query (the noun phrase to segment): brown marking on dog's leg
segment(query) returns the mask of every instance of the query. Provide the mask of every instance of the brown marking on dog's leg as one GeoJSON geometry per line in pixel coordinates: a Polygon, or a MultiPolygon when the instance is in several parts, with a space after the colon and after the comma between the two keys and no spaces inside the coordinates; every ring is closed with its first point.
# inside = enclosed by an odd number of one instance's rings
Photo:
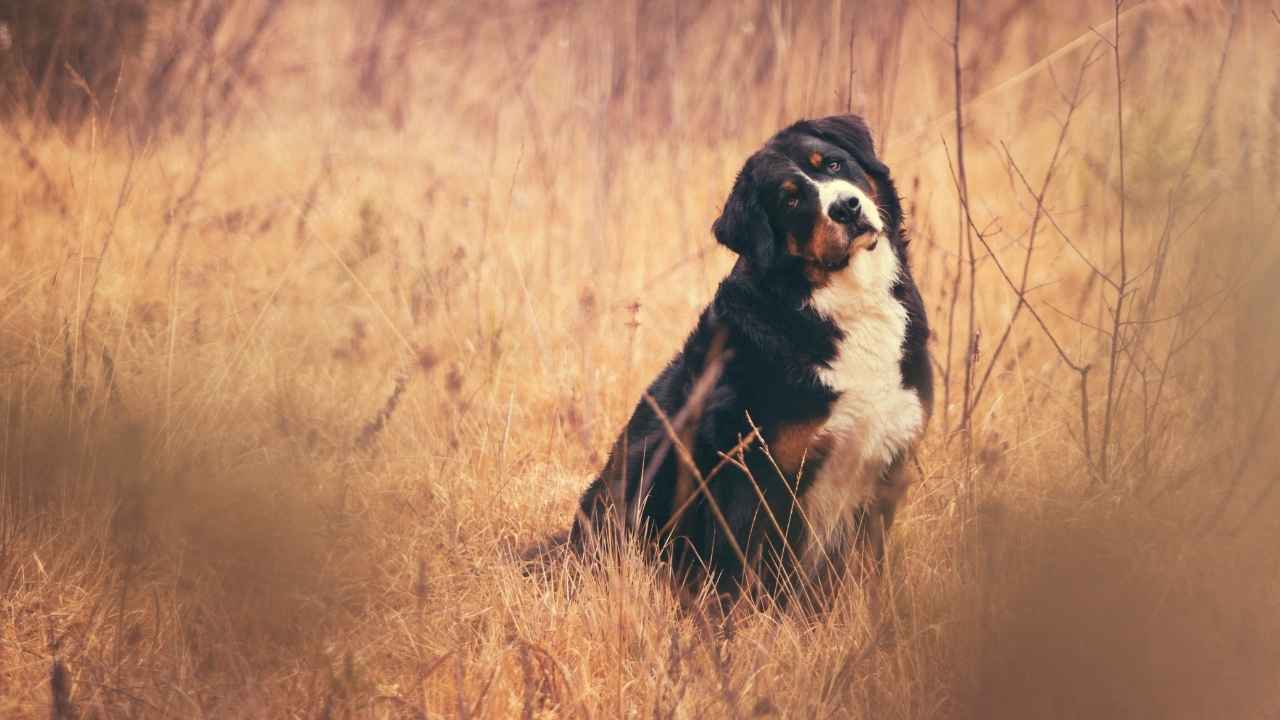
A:
{"type": "Polygon", "coordinates": [[[829,439],[819,434],[828,419],[825,415],[814,419],[779,426],[773,431],[771,439],[767,439],[767,446],[774,461],[783,472],[789,476],[795,476],[806,456],[815,451],[822,452],[829,443],[829,439]]]}

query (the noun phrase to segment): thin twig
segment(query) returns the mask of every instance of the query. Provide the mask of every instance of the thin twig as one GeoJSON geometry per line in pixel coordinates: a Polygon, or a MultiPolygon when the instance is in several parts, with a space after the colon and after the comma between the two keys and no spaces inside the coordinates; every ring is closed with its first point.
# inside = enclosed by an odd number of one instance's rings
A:
{"type": "Polygon", "coordinates": [[[87,350],[85,350],[85,333],[91,319],[102,267],[113,240],[121,211],[127,203],[134,185],[133,176],[137,152],[131,139],[129,145],[130,150],[125,175],[119,188],[114,209],[96,261],[94,275],[90,285],[84,311],[81,318],[79,330],[79,343],[83,355],[87,360],[87,350]]]}
{"type": "Polygon", "coordinates": [[[666,433],[679,460],[698,483],[698,487],[714,517],[724,532],[726,540],[747,573],[756,576],[732,529],[719,506],[710,493],[705,481],[689,451],[681,441],[679,436],[666,414],[650,393],[645,392],[643,398],[661,422],[666,433]]]}
{"type": "MultiPolygon", "coordinates": [[[[1025,255],[1019,287],[1017,291],[1018,301],[1001,337],[992,353],[986,370],[974,393],[972,405],[976,408],[1015,326],[1019,315],[1026,301],[1028,279],[1040,220],[1044,213],[1044,201],[1055,173],[1075,111],[1078,107],[1085,73],[1094,60],[1092,48],[1081,65],[1068,105],[1067,115],[1062,125],[1049,165],[1038,193],[1033,193],[1036,205],[1029,233],[1027,250],[1025,255]]],[[[1008,146],[1001,142],[1010,166],[1017,168],[1008,146]]],[[[1018,174],[1025,184],[1027,179],[1018,168],[1018,174]]]]}
{"type": "Polygon", "coordinates": [[[1123,119],[1123,80],[1120,47],[1120,10],[1124,0],[1116,0],[1114,7],[1115,17],[1113,27],[1114,39],[1111,45],[1113,54],[1116,86],[1116,120],[1119,170],[1119,231],[1120,275],[1118,292],[1112,318],[1113,329],[1110,344],[1103,424],[1099,450],[1099,480],[1105,484],[1110,480],[1109,451],[1115,410],[1119,401],[1115,385],[1118,371],[1120,350],[1123,340],[1121,335],[1123,315],[1129,280],[1127,260],[1126,227],[1125,153],[1123,119]]]}
{"type": "MultiPolygon", "coordinates": [[[[1078,364],[1073,360],[1050,330],[1039,313],[1032,304],[1026,301],[1024,296],[1022,301],[1064,363],[1079,375],[1081,391],[1080,403],[1083,434],[1081,440],[1086,459],[1092,471],[1093,465],[1089,427],[1088,375],[1092,366],[1078,364]]],[[[981,232],[977,228],[965,204],[965,219],[973,230],[990,255],[995,266],[1010,288],[1017,292],[1018,286],[1013,280],[981,232]]],[[[948,166],[954,183],[958,184],[958,179],[950,161],[949,149],[945,154],[948,159],[948,166]]]]}
{"type": "MultiPolygon", "coordinates": [[[[945,436],[950,434],[950,397],[953,360],[955,315],[962,281],[968,226],[964,221],[964,216],[968,211],[968,186],[964,163],[963,130],[963,74],[959,54],[962,13],[962,0],[955,0],[955,20],[951,44],[953,57],[954,122],[957,145],[958,178],[956,184],[961,220],[957,235],[957,267],[952,287],[948,315],[947,347],[944,376],[943,423],[945,436]]],[[[966,362],[964,400],[961,415],[961,428],[967,426],[971,356],[971,345],[973,334],[973,307],[969,309],[969,331],[966,337],[966,362]]],[[[973,299],[972,276],[973,265],[972,240],[969,236],[968,243],[971,271],[970,303],[973,299]]]]}

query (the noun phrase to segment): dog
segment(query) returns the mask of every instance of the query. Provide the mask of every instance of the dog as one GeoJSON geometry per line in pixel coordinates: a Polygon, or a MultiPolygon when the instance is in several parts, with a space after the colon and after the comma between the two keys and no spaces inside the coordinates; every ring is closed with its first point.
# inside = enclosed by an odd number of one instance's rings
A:
{"type": "Polygon", "coordinates": [[[881,569],[885,539],[906,489],[905,463],[924,432],[931,412],[933,392],[927,314],[909,265],[901,202],[887,166],[876,157],[868,125],[854,114],[799,121],[777,133],[746,161],[712,230],[716,240],[739,256],[679,353],[648,388],[611,451],[605,466],[583,495],[569,537],[570,546],[582,551],[616,530],[645,539],[690,586],[709,580],[723,599],[753,588],[783,603],[798,596],[818,606],[831,598],[852,565],[861,575],[881,569]]]}

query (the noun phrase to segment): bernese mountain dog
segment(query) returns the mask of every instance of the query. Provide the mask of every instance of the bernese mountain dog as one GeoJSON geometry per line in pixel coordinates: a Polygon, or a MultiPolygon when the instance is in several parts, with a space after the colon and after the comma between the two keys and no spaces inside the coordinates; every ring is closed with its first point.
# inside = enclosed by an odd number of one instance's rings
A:
{"type": "Polygon", "coordinates": [[[605,467],[584,494],[570,536],[571,546],[582,551],[619,530],[643,538],[691,585],[710,580],[724,599],[761,591],[784,605],[795,597],[825,605],[849,571],[874,572],[883,561],[885,538],[906,488],[905,463],[928,423],[933,395],[925,308],[910,271],[901,204],[888,167],[877,158],[867,124],[854,114],[798,122],[775,134],[741,169],[712,233],[739,257],[678,354],[649,387],[611,451],[605,467]]]}

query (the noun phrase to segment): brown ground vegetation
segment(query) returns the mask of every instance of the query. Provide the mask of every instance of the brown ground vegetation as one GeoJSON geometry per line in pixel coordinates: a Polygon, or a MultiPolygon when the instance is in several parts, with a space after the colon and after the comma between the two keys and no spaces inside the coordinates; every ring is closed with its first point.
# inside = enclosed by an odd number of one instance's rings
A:
{"type": "MultiPolygon", "coordinates": [[[[773,3],[372,3],[189,0],[155,4],[142,50],[122,63],[110,102],[90,102],[85,118],[52,117],[28,96],[0,124],[0,715],[6,717],[959,717],[1268,717],[1280,711],[1280,496],[1277,187],[1280,176],[1280,20],[1264,2],[1028,3],[773,3]],[[631,553],[602,567],[525,575],[515,552],[567,526],[575,504],[644,385],[669,358],[732,260],[707,231],[745,155],[786,121],[853,109],[867,117],[910,208],[911,252],[936,331],[933,349],[945,387],[891,542],[880,612],[852,585],[829,616],[808,619],[745,606],[722,623],[681,608],[656,569],[631,553]]],[[[46,94],[79,87],[70,72],[52,72],[46,94]]]]}

